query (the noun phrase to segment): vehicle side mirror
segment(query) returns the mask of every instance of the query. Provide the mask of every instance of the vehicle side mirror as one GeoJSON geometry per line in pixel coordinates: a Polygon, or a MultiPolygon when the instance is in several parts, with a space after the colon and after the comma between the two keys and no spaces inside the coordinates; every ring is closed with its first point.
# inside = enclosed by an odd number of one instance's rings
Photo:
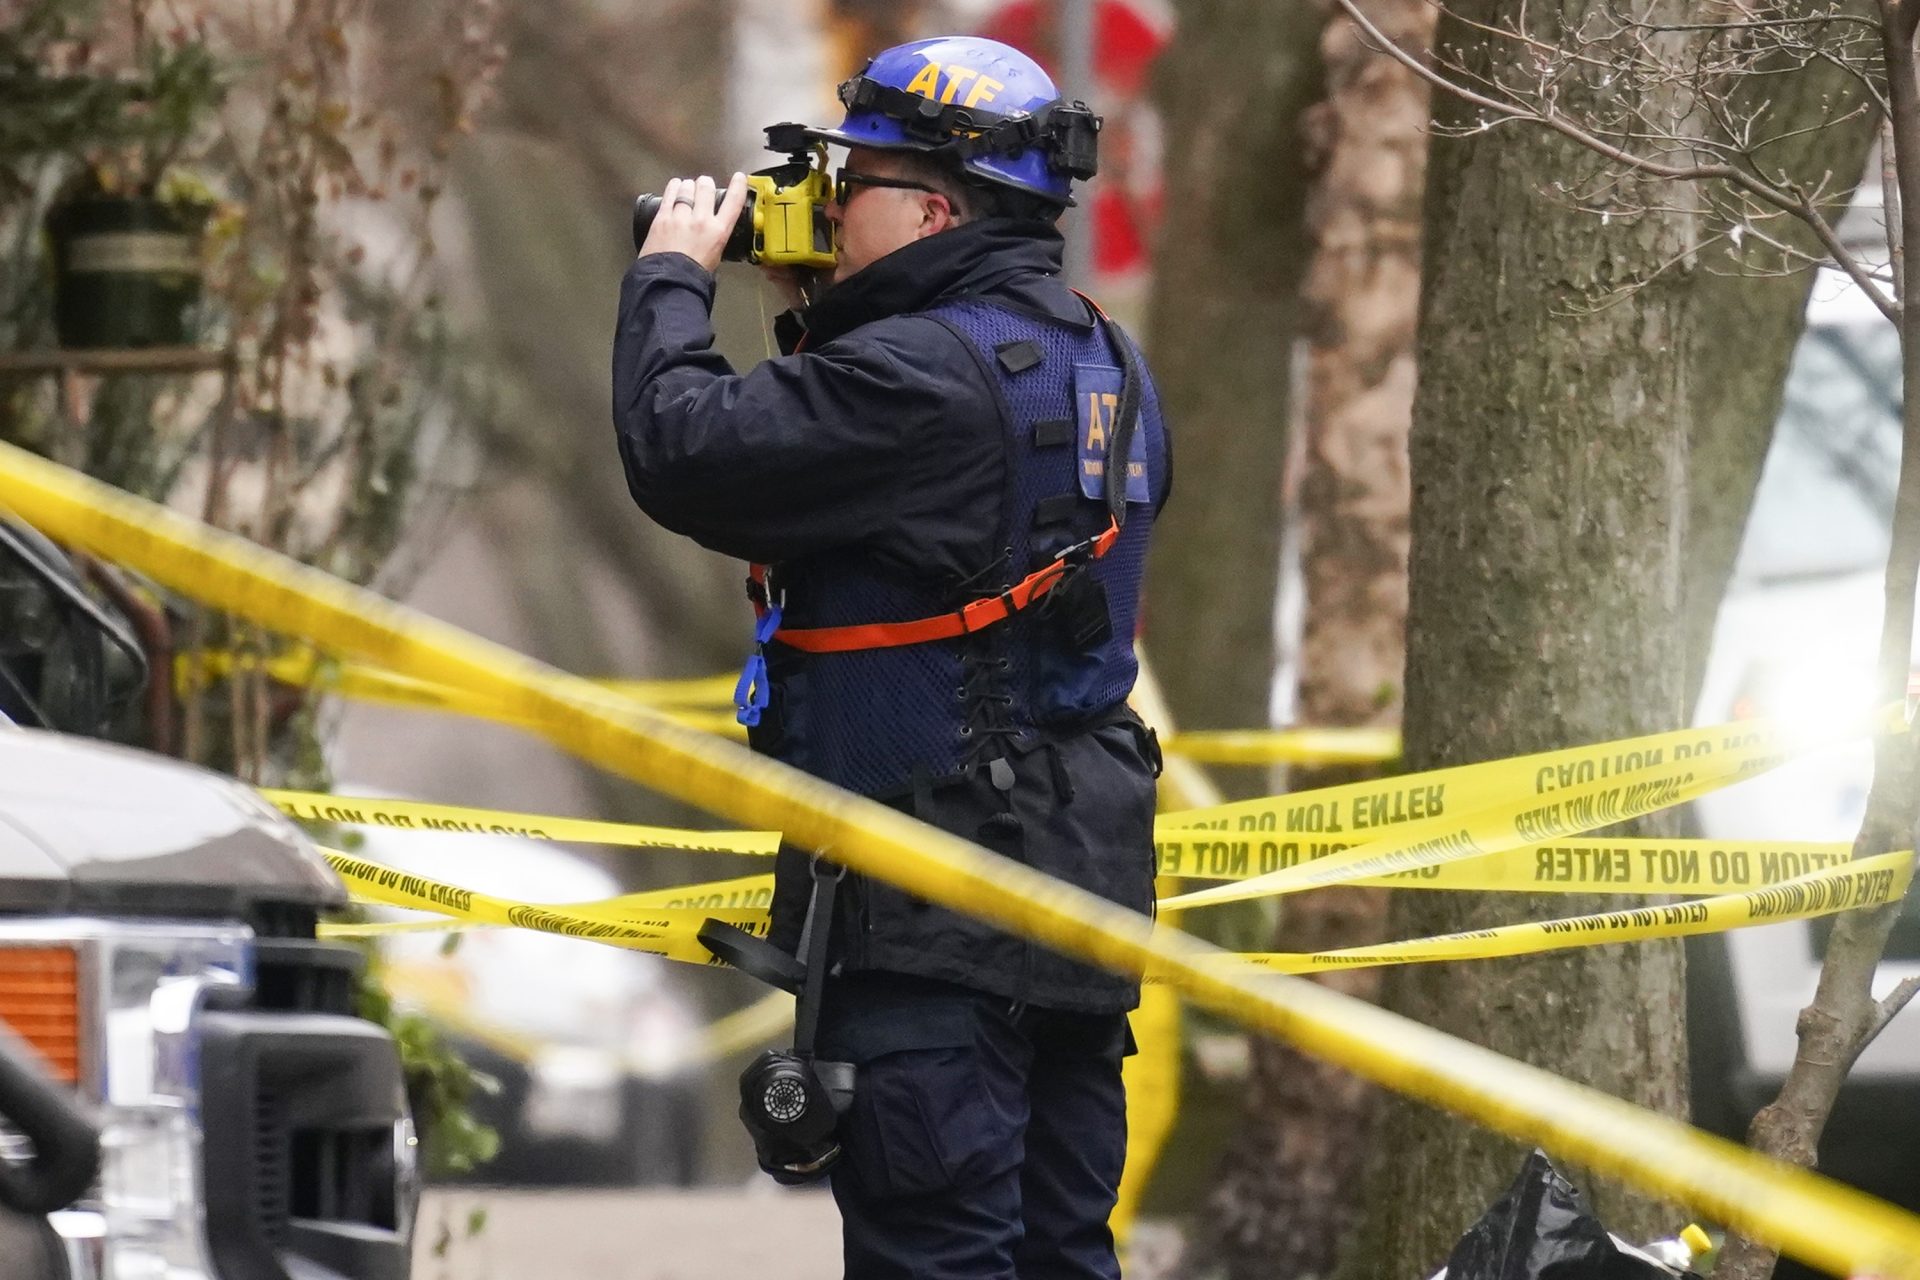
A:
{"type": "Polygon", "coordinates": [[[30,1050],[10,1031],[0,1025],[0,1117],[32,1144],[34,1155],[22,1161],[0,1157],[0,1204],[20,1213],[40,1215],[67,1207],[93,1184],[100,1165],[99,1130],[72,1098],[49,1082],[31,1065],[30,1050]]]}
{"type": "Polygon", "coordinates": [[[122,616],[93,599],[60,549],[28,527],[0,518],[0,713],[21,725],[89,736],[109,736],[121,711],[145,688],[149,674],[147,656],[122,616]]]}

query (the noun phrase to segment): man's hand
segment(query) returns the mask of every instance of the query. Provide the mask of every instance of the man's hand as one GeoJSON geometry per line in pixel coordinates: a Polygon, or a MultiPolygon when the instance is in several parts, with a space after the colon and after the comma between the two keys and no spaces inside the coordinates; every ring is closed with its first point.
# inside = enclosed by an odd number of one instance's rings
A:
{"type": "Polygon", "coordinates": [[[716,270],[745,202],[748,189],[744,174],[735,172],[716,211],[715,206],[716,185],[711,177],[671,179],[666,185],[659,210],[638,256],[678,252],[694,260],[710,273],[716,270]]]}
{"type": "Polygon", "coordinates": [[[787,308],[794,311],[804,311],[809,304],[809,285],[800,268],[762,265],[760,271],[787,308]]]}

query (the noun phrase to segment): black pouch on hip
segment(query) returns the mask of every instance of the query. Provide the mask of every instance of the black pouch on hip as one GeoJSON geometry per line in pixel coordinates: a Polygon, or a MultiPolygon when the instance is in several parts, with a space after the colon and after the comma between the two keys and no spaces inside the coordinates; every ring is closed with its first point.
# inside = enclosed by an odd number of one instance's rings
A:
{"type": "Polygon", "coordinates": [[[1067,652],[1088,653],[1107,643],[1113,633],[1108,595],[1104,584],[1090,572],[1086,565],[1069,570],[1058,586],[1049,592],[1041,601],[1042,616],[1053,637],[1067,652]]]}

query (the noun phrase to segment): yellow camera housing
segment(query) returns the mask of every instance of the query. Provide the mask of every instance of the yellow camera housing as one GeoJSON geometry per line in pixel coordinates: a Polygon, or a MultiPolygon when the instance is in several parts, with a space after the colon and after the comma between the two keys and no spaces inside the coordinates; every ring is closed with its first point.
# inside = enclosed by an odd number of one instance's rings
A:
{"type": "MultiPolygon", "coordinates": [[[[790,152],[788,162],[749,175],[746,203],[722,250],[722,260],[813,270],[829,270],[837,264],[836,229],[823,212],[834,196],[834,183],[826,168],[828,155],[825,143],[808,144],[790,132],[781,134],[781,141],[793,143],[773,148],[790,152]]],[[[632,213],[632,236],[635,252],[641,252],[663,201],[657,193],[637,197],[632,213]]],[[[770,138],[778,131],[800,131],[802,126],[784,125],[769,128],[770,138]]],[[[716,212],[724,194],[715,192],[716,212]]]]}
{"type": "Polygon", "coordinates": [[[750,221],[752,240],[747,260],[758,264],[811,269],[831,269],[837,261],[834,227],[824,216],[824,206],[834,198],[833,181],[825,169],[826,153],[824,145],[817,150],[817,163],[805,164],[803,174],[794,173],[801,165],[789,164],[751,175],[747,180],[750,190],[746,216],[750,221]]]}

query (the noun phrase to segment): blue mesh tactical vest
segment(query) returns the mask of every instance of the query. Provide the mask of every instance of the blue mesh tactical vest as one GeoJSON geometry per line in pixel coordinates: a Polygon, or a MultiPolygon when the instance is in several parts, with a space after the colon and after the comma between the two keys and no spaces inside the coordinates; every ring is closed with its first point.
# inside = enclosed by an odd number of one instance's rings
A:
{"type": "MultiPolygon", "coordinates": [[[[948,779],[1097,720],[1127,697],[1137,673],[1133,647],[1150,525],[1168,484],[1166,443],[1157,395],[1138,355],[1139,412],[1125,464],[1126,520],[1108,553],[1069,570],[1092,583],[1065,582],[1007,620],[957,639],[838,653],[800,653],[775,641],[767,647],[777,728],[762,747],[787,763],[861,794],[887,798],[948,779]],[[1105,626],[1089,625],[1103,596],[1105,626]]],[[[1000,554],[985,572],[967,581],[925,581],[850,553],[830,553],[775,566],[770,586],[784,601],[783,627],[805,629],[919,620],[1003,591],[1109,527],[1105,466],[1121,398],[1123,363],[1111,343],[1131,341],[1104,318],[1085,330],[976,300],[958,300],[924,312],[960,337],[999,392],[1009,480],[993,544],[1000,554]]]]}

